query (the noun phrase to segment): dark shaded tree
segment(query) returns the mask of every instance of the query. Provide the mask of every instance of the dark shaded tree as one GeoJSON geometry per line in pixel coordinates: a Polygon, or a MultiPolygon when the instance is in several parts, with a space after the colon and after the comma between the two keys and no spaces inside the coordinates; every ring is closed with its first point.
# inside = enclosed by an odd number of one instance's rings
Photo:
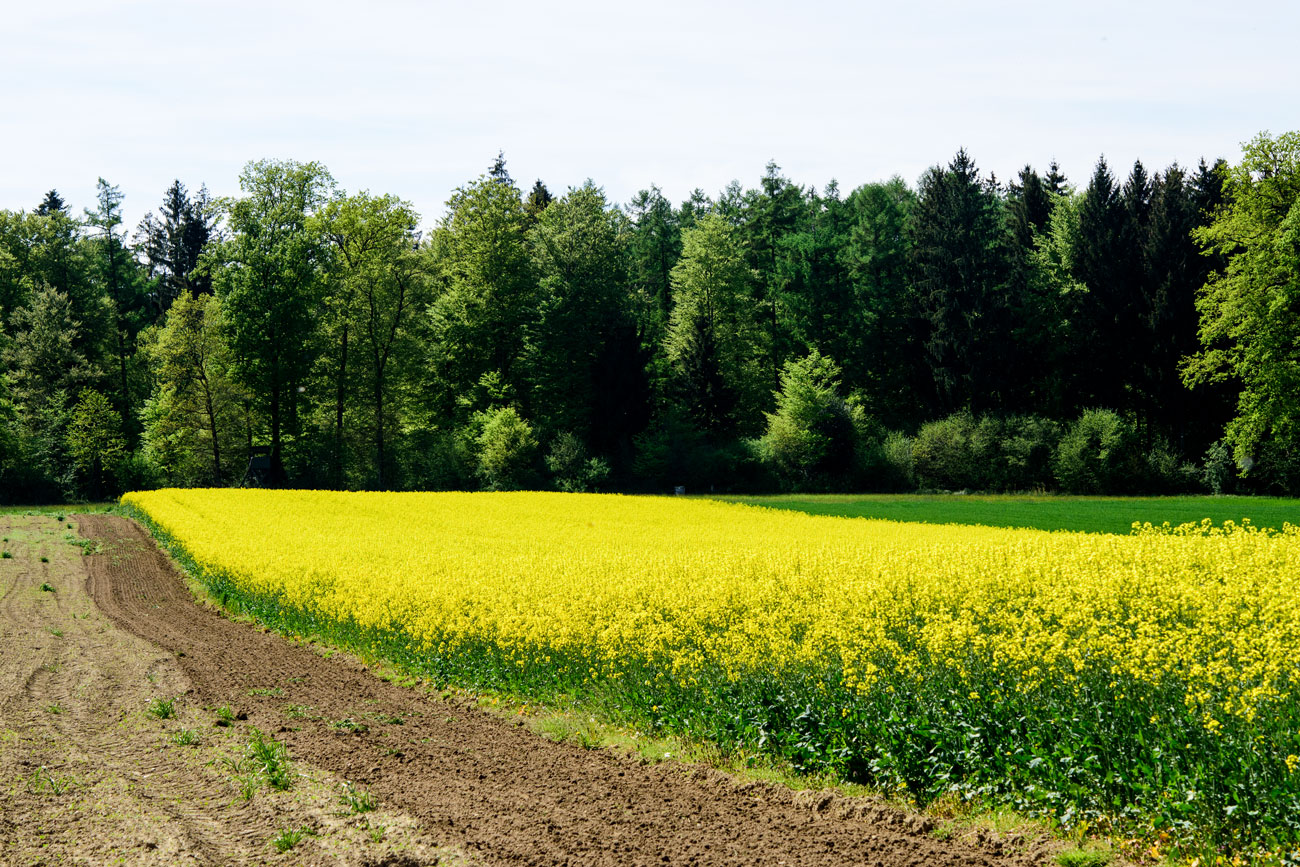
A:
{"type": "Polygon", "coordinates": [[[147,264],[148,275],[154,282],[149,298],[154,318],[161,316],[181,293],[188,293],[193,296],[212,293],[210,274],[197,267],[204,248],[215,237],[217,216],[205,186],[192,199],[180,180],[175,180],[165,193],[157,218],[151,212],[146,214],[136,232],[136,243],[147,264]]]}
{"type": "Polygon", "coordinates": [[[121,419],[128,444],[133,447],[139,431],[131,377],[128,368],[134,349],[136,337],[143,325],[145,298],[143,275],[120,229],[122,223],[121,204],[123,197],[119,189],[100,178],[97,187],[97,208],[86,210],[86,224],[92,231],[91,237],[93,270],[100,294],[106,301],[110,312],[111,332],[111,350],[117,372],[113,398],[121,419]]]}
{"type": "Polygon", "coordinates": [[[524,210],[535,222],[552,202],[554,198],[546,186],[541,180],[537,179],[533,187],[524,201],[524,210]]]}
{"type": "Polygon", "coordinates": [[[932,167],[922,178],[911,228],[913,275],[918,308],[925,325],[924,347],[933,382],[932,405],[942,414],[965,408],[975,411],[1013,407],[1019,398],[1016,360],[1009,354],[1016,310],[1009,234],[1002,205],[990,183],[983,181],[969,155],[961,149],[947,168],[932,167]]]}

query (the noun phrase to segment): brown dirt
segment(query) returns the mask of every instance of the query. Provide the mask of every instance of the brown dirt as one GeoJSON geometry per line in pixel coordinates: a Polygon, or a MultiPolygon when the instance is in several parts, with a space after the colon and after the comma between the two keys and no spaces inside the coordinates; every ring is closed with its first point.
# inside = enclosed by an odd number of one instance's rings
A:
{"type": "MultiPolygon", "coordinates": [[[[545,740],[513,721],[378,679],[361,664],[340,655],[328,659],[312,649],[198,606],[173,565],[139,526],[118,516],[84,516],[79,532],[103,545],[103,553],[86,557],[87,588],[97,610],[78,628],[76,653],[51,651],[53,637],[32,619],[33,610],[63,617],[74,592],[32,600],[40,575],[28,575],[7,588],[3,607],[6,650],[0,672],[0,730],[14,729],[25,746],[16,769],[6,746],[0,770],[10,778],[45,760],[41,743],[62,743],[74,754],[64,759],[90,777],[106,765],[117,779],[135,780],[132,806],[142,815],[131,832],[158,852],[166,839],[169,864],[187,856],[199,863],[276,861],[311,855],[322,863],[433,864],[440,859],[487,864],[584,865],[1023,865],[1048,861],[1044,844],[1009,845],[1007,840],[937,840],[935,822],[876,803],[827,793],[802,793],[673,762],[650,765],[631,755],[545,740]],[[183,694],[180,704],[206,726],[202,733],[231,732],[235,745],[251,725],[273,734],[326,794],[347,782],[372,794],[404,836],[375,845],[356,831],[360,818],[337,818],[338,803],[286,803],[286,792],[233,805],[218,770],[173,758],[182,748],[161,749],[146,730],[124,731],[114,720],[129,719],[146,692],[183,694]],[[323,831],[286,857],[267,848],[275,829],[305,822],[323,831]],[[225,729],[213,729],[213,710],[226,705],[246,718],[225,729]],[[85,713],[47,714],[40,708],[61,696],[85,713]],[[62,670],[41,674],[49,659],[63,659],[62,670]],[[280,812],[292,808],[304,814],[291,822],[280,812]],[[120,629],[109,631],[97,611],[120,629]]],[[[55,837],[115,837],[116,825],[84,809],[50,820],[55,837]]],[[[51,796],[14,790],[0,804],[0,839],[31,820],[32,800],[51,796]]],[[[71,629],[58,646],[68,648],[71,629]]]]}

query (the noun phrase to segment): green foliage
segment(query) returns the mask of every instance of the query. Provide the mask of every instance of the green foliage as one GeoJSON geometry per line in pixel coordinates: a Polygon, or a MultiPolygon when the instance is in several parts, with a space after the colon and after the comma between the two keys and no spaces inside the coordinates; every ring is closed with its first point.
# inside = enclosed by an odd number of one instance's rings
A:
{"type": "Polygon", "coordinates": [[[1076,494],[1130,492],[1138,486],[1143,476],[1142,457],[1137,446],[1135,433],[1128,422],[1111,410],[1094,409],[1085,411],[1065,432],[1056,453],[1054,465],[1057,477],[1064,491],[1076,494]]]}
{"type": "Polygon", "coordinates": [[[283,791],[292,788],[294,781],[294,776],[286,746],[255,728],[251,730],[246,754],[254,772],[272,789],[283,791]]]}
{"type": "Polygon", "coordinates": [[[31,294],[26,305],[15,311],[9,323],[15,335],[3,345],[3,360],[9,371],[9,385],[16,410],[14,450],[10,473],[32,487],[39,487],[40,479],[64,489],[73,487],[70,462],[67,450],[67,430],[71,417],[70,394],[98,380],[97,373],[78,347],[82,333],[80,321],[74,318],[72,304],[67,295],[45,285],[31,294]]]}
{"type": "Polygon", "coordinates": [[[197,732],[193,729],[184,728],[177,731],[173,734],[171,739],[173,743],[179,746],[189,746],[198,744],[200,740],[197,732]]]}
{"type": "Polygon", "coordinates": [[[1036,416],[985,416],[977,418],[964,410],[944,419],[924,424],[911,444],[916,481],[921,488],[958,490],[1011,491],[1047,490],[1056,487],[1053,463],[1060,436],[1059,426],[1051,420],[1036,416]]]}
{"type": "Polygon", "coordinates": [[[1114,854],[1110,849],[1094,848],[1090,849],[1075,848],[1063,850],[1057,853],[1055,860],[1060,867],[1105,867],[1114,859],[1114,854]]]}
{"type": "Polygon", "coordinates": [[[913,490],[916,486],[915,464],[913,454],[913,441],[900,432],[891,431],[880,444],[879,451],[878,475],[879,485],[883,490],[913,490]]]}
{"type": "Polygon", "coordinates": [[[363,790],[357,789],[352,783],[345,783],[339,797],[339,801],[351,814],[360,814],[370,812],[376,809],[377,804],[372,794],[363,790]]]}
{"type": "Polygon", "coordinates": [[[814,350],[805,357],[787,362],[782,370],[780,391],[776,394],[776,411],[767,414],[768,428],[760,443],[762,456],[788,484],[807,490],[839,487],[850,481],[859,444],[859,431],[866,423],[863,410],[846,402],[839,393],[839,368],[831,359],[814,350]]]}
{"type": "MultiPolygon", "coordinates": [[[[1107,490],[1183,491],[1214,483],[1186,463],[1222,436],[1232,448],[1237,490],[1278,493],[1300,487],[1296,321],[1300,321],[1299,133],[1248,142],[1241,165],[1150,173],[1137,163],[1125,181],[1101,160],[1083,192],[1074,193],[1054,166],[1045,176],[1026,166],[1009,185],[981,176],[966,152],[926,173],[915,190],[897,178],[842,194],[834,181],[818,188],[791,182],[773,162],[752,189],[733,182],[713,202],[700,190],[676,208],[653,186],[621,209],[590,181],[554,198],[539,180],[525,202],[500,156],[488,173],[456,190],[435,230],[421,238],[411,205],[392,195],[342,194],[320,164],[262,160],[244,167],[239,197],[214,203],[174,182],[128,244],[119,189],[101,180],[85,221],[76,220],[54,190],[33,212],[0,211],[0,500],[53,501],[101,488],[230,483],[240,478],[252,446],[272,445],[272,483],[357,488],[473,487],[480,484],[480,413],[514,405],[548,447],[569,431],[609,468],[607,483],[626,490],[686,483],[692,490],[846,486],[1037,490],[1058,484],[1044,450],[1056,435],[1048,419],[1074,419],[1084,407],[1110,407],[1130,421],[1141,440],[1135,457],[1107,490]],[[839,394],[874,422],[859,431],[847,471],[819,469],[815,431],[775,405],[784,364],[817,351],[840,365],[839,394]],[[101,393],[118,415],[124,454],[94,482],[70,455],[68,434],[77,401],[88,388],[101,393]],[[972,414],[969,432],[949,420],[916,436],[919,464],[886,429],[907,432],[963,408],[972,414]]],[[[564,485],[590,487],[576,469],[563,470],[564,485]]]]}
{"type": "Polygon", "coordinates": [[[920,487],[935,489],[978,489],[983,487],[984,475],[983,453],[987,444],[982,439],[977,439],[977,422],[969,412],[961,412],[923,425],[912,442],[912,457],[915,476],[920,487]]]}
{"type": "Polygon", "coordinates": [[[290,851],[299,843],[314,833],[309,827],[304,827],[296,829],[284,829],[272,839],[272,845],[278,853],[283,853],[290,851]]]}
{"type": "Polygon", "coordinates": [[[1182,460],[1167,441],[1158,436],[1147,450],[1145,456],[1144,475],[1136,480],[1135,489],[1149,493],[1180,494],[1204,490],[1204,481],[1203,472],[1196,464],[1182,460]]]}
{"type": "Polygon", "coordinates": [[[187,486],[198,484],[221,485],[232,479],[244,454],[240,444],[245,435],[251,395],[233,380],[234,359],[226,339],[227,322],[222,301],[212,295],[193,296],[187,293],[179,295],[166,314],[164,322],[142,334],[140,352],[155,373],[155,386],[141,413],[144,422],[143,453],[148,462],[159,469],[171,484],[187,486]]]}
{"type": "Polygon", "coordinates": [[[73,412],[66,436],[69,456],[80,477],[85,481],[86,489],[91,499],[98,499],[108,490],[108,480],[126,454],[126,446],[122,431],[121,418],[105,396],[92,388],[83,390],[73,412]]]}
{"type": "MultiPolygon", "coordinates": [[[[605,346],[620,333],[620,325],[628,319],[628,306],[625,296],[624,242],[620,234],[622,216],[608,204],[602,191],[589,181],[548,205],[529,234],[533,272],[537,275],[538,312],[527,339],[523,357],[540,427],[549,431],[571,430],[584,438],[589,435],[600,400],[600,378],[605,346]]],[[[612,419],[598,419],[601,425],[610,424],[612,419]]]]}
{"type": "Polygon", "coordinates": [[[963,407],[978,409],[1015,407],[1019,399],[1017,353],[1026,347],[1024,341],[1013,340],[1013,323],[1019,285],[1013,278],[1010,238],[1002,203],[991,184],[982,179],[972,159],[961,149],[946,168],[933,167],[922,177],[909,229],[913,244],[912,263],[918,311],[925,324],[925,360],[932,379],[939,409],[950,411],[963,407]]]}
{"type": "Polygon", "coordinates": [[[756,310],[749,294],[751,275],[746,263],[746,249],[737,231],[720,215],[707,214],[683,234],[683,254],[671,273],[674,307],[665,342],[665,355],[674,368],[682,396],[703,429],[718,433],[750,433],[759,417],[760,408],[767,403],[760,360],[762,356],[756,310]]]}
{"type": "Polygon", "coordinates": [[[266,160],[247,164],[239,177],[243,198],[222,201],[228,232],[224,240],[207,248],[202,267],[210,274],[225,315],[234,379],[248,390],[270,427],[272,478],[282,477],[282,441],[289,421],[296,418],[301,386],[317,353],[317,316],[324,292],[325,267],[330,251],[316,215],[333,193],[334,181],[321,164],[266,160]]]}
{"type": "Polygon", "coordinates": [[[1230,444],[1223,440],[1217,440],[1208,448],[1203,461],[1203,480],[1213,494],[1218,495],[1230,493],[1235,476],[1235,465],[1230,444]]]}
{"type": "Polygon", "coordinates": [[[595,491],[609,475],[609,464],[600,458],[589,457],[581,439],[571,432],[565,431],[556,437],[545,460],[547,468],[551,473],[559,490],[569,492],[595,491]]]}
{"type": "Polygon", "coordinates": [[[215,217],[213,205],[204,186],[193,198],[178,179],[167,188],[157,217],[148,212],[137,231],[142,253],[148,265],[149,276],[154,282],[150,298],[155,317],[164,314],[182,294],[205,295],[211,292],[211,277],[198,268],[201,254],[215,233],[215,217]]]}
{"type": "Polygon", "coordinates": [[[512,407],[500,407],[483,413],[476,419],[479,431],[475,439],[478,476],[489,490],[513,490],[526,486],[533,478],[533,466],[538,445],[530,424],[512,407]]]}
{"type": "Polygon", "coordinates": [[[476,466],[473,442],[455,432],[424,428],[418,428],[401,440],[397,458],[400,473],[407,486],[414,489],[453,490],[477,487],[476,466]]]}
{"type": "Polygon", "coordinates": [[[175,699],[159,697],[152,700],[149,704],[147,710],[149,714],[159,719],[171,719],[175,714],[175,699]]]}
{"type": "Polygon", "coordinates": [[[632,224],[627,239],[629,287],[641,316],[648,340],[652,344],[662,343],[672,309],[671,272],[681,254],[681,219],[657,186],[639,191],[626,208],[632,224]]]}
{"type": "Polygon", "coordinates": [[[847,235],[838,255],[848,280],[851,296],[838,311],[823,348],[843,365],[845,380],[864,394],[864,404],[870,413],[891,425],[913,421],[919,409],[915,400],[907,398],[918,376],[910,343],[914,299],[909,272],[913,241],[910,227],[916,205],[916,195],[901,178],[895,177],[886,182],[866,185],[852,191],[846,202],[847,235]]]}
{"type": "Polygon", "coordinates": [[[99,177],[97,185],[96,208],[85,210],[86,226],[93,231],[87,240],[91,253],[91,273],[110,321],[107,349],[113,358],[111,378],[114,383],[115,403],[124,421],[128,442],[134,442],[136,431],[136,407],[133,384],[129,369],[136,335],[144,323],[146,295],[143,271],[128,247],[124,232],[119,232],[122,223],[121,206],[124,197],[118,188],[99,177]]]}
{"type": "Polygon", "coordinates": [[[335,439],[336,484],[341,477],[343,423],[346,397],[349,325],[355,329],[360,351],[359,380],[370,417],[364,427],[373,450],[370,471],[364,474],[367,482],[381,488],[391,482],[394,468],[390,447],[391,434],[400,431],[405,407],[400,387],[408,381],[411,361],[417,353],[415,314],[427,303],[427,260],[420,255],[416,242],[419,217],[410,204],[390,195],[377,197],[364,193],[331,202],[323,211],[324,230],[336,248],[336,290],[330,295],[335,335],[334,345],[341,346],[336,370],[335,439]]]}
{"type": "Polygon", "coordinates": [[[519,192],[502,167],[502,172],[485,175],[465,187],[457,188],[447,204],[447,213],[430,239],[428,251],[435,284],[434,297],[428,309],[428,358],[433,375],[428,384],[433,405],[442,417],[461,424],[476,407],[466,408],[458,400],[469,393],[485,374],[496,372],[505,387],[518,394],[525,390],[525,371],[520,364],[525,338],[537,315],[537,287],[525,238],[533,222],[524,209],[519,192]]]}
{"type": "Polygon", "coordinates": [[[635,438],[636,452],[633,462],[633,469],[637,476],[649,482],[657,491],[669,491],[683,485],[690,492],[733,489],[739,487],[751,476],[755,457],[744,444],[733,441],[718,441],[706,433],[682,410],[670,407],[656,423],[635,438]]]}
{"type": "Polygon", "coordinates": [[[1300,312],[1300,131],[1273,137],[1264,132],[1243,146],[1243,161],[1227,173],[1227,205],[1215,212],[1211,223],[1193,232],[1204,251],[1226,257],[1226,268],[1210,277],[1197,298],[1202,350],[1186,362],[1183,376],[1190,385],[1234,379],[1242,383],[1235,415],[1225,433],[1239,461],[1254,460],[1256,451],[1265,440],[1276,439],[1284,450],[1295,451],[1300,444],[1300,312]]]}

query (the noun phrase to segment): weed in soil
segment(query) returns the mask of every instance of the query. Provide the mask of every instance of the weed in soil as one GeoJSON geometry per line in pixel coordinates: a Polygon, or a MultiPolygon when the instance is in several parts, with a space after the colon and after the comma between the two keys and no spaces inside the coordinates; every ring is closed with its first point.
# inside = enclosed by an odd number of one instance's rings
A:
{"type": "Polygon", "coordinates": [[[312,713],[313,708],[308,706],[292,704],[286,704],[283,709],[286,716],[292,719],[318,719],[320,718],[312,713]]]}
{"type": "Polygon", "coordinates": [[[368,731],[368,727],[365,723],[361,723],[349,718],[344,718],[331,723],[332,727],[338,730],[353,733],[364,733],[368,731]]]}
{"type": "Polygon", "coordinates": [[[57,796],[62,794],[74,785],[75,779],[70,776],[55,775],[45,767],[41,767],[28,778],[27,783],[28,790],[34,794],[42,794],[49,793],[57,796]]]}
{"type": "Polygon", "coordinates": [[[373,795],[366,791],[357,789],[350,783],[345,783],[339,798],[340,803],[347,808],[349,812],[356,814],[366,813],[375,810],[377,805],[373,795]]]}
{"type": "Polygon", "coordinates": [[[149,714],[159,719],[169,719],[175,716],[175,699],[154,698],[150,703],[147,709],[149,714]]]}
{"type": "Polygon", "coordinates": [[[1056,860],[1060,867],[1106,867],[1112,860],[1113,854],[1109,849],[1095,848],[1087,849],[1076,848],[1060,851],[1056,856],[1056,860]]]}
{"type": "Polygon", "coordinates": [[[197,745],[200,741],[196,731],[192,729],[181,729],[173,734],[171,739],[174,744],[181,746],[197,745]]]}
{"type": "Polygon", "coordinates": [[[292,788],[293,778],[290,760],[285,746],[257,729],[253,728],[248,747],[248,756],[257,772],[271,788],[282,791],[292,788]]]}
{"type": "Polygon", "coordinates": [[[295,829],[283,829],[271,842],[277,852],[284,853],[289,851],[305,838],[313,835],[312,829],[305,827],[295,829]]]}
{"type": "Polygon", "coordinates": [[[53,593],[57,591],[52,585],[47,582],[40,584],[39,589],[40,591],[53,593]]]}

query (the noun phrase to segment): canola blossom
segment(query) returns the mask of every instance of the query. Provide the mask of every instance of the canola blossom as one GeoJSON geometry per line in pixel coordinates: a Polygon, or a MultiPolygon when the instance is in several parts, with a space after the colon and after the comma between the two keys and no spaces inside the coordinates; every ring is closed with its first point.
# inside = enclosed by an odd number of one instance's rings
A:
{"type": "Polygon", "coordinates": [[[949,792],[996,799],[1065,819],[1138,823],[1240,846],[1277,846],[1294,839],[1300,816],[1300,774],[1296,770],[1300,637],[1300,533],[1239,527],[1146,528],[1124,536],[828,518],[705,500],[540,493],[367,493],[164,489],[124,497],[203,581],[263,609],[398,648],[401,659],[434,676],[521,691],[590,692],[630,719],[711,736],[739,749],[769,750],[805,768],[826,768],[927,799],[949,792]],[[1253,797],[1271,799],[1265,813],[1240,809],[1253,797]]]}

